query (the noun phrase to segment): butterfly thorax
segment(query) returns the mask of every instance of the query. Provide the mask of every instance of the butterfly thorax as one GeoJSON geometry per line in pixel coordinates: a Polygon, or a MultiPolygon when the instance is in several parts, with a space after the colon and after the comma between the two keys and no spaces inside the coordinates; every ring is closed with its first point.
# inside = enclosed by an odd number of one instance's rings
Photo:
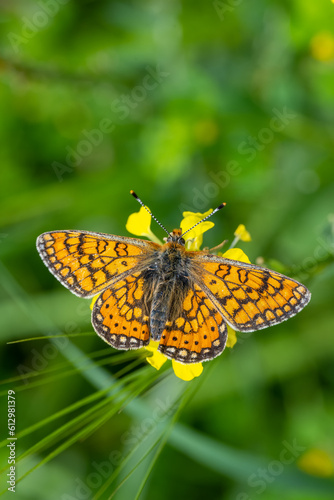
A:
{"type": "Polygon", "coordinates": [[[167,243],[176,243],[182,246],[184,246],[185,245],[185,241],[182,237],[182,230],[180,229],[174,229],[167,239],[167,243]]]}
{"type": "Polygon", "coordinates": [[[147,308],[147,313],[150,318],[150,330],[152,340],[159,341],[164,329],[169,327],[172,323],[180,314],[180,308],[192,284],[190,273],[191,262],[183,245],[175,241],[167,241],[167,243],[156,250],[149,266],[143,273],[147,308]]]}

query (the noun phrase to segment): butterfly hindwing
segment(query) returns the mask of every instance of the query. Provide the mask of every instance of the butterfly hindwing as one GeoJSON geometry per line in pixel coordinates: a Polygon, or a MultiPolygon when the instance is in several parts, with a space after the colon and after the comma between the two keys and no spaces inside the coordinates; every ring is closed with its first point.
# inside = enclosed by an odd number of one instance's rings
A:
{"type": "Polygon", "coordinates": [[[184,301],[181,315],[172,322],[167,322],[166,327],[162,334],[158,350],[166,356],[177,361],[185,364],[192,363],[197,363],[215,358],[224,350],[227,338],[227,327],[222,316],[213,305],[204,292],[195,284],[188,292],[184,301]]]}
{"type": "Polygon", "coordinates": [[[144,283],[139,273],[135,273],[119,280],[112,286],[107,289],[99,296],[94,305],[92,313],[92,323],[95,330],[100,337],[115,348],[120,349],[137,349],[146,345],[149,343],[149,318],[147,314],[143,287],[144,283]]]}
{"type": "Polygon", "coordinates": [[[277,272],[262,267],[222,258],[207,254],[201,257],[200,262],[203,272],[201,278],[203,288],[231,327],[241,332],[253,331],[268,327],[288,319],[296,314],[309,302],[311,295],[308,289],[300,283],[277,272]]]}
{"type": "Polygon", "coordinates": [[[103,290],[123,273],[130,274],[157,245],[153,243],[137,239],[98,233],[74,231],[54,231],[41,234],[37,240],[37,248],[45,264],[58,280],[73,293],[81,297],[89,298],[103,290]]]}

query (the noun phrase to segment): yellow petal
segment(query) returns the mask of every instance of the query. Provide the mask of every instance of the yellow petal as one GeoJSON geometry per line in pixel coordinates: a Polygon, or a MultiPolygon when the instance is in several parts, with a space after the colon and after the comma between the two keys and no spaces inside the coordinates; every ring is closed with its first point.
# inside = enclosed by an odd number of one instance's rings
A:
{"type": "MultiPolygon", "coordinates": [[[[188,211],[183,212],[183,216],[184,218],[181,222],[180,226],[183,232],[187,231],[202,220],[212,212],[212,208],[206,212],[202,214],[203,213],[195,213],[188,211]]],[[[192,230],[187,233],[185,237],[186,240],[190,239],[194,239],[213,227],[214,223],[206,221],[197,226],[192,230]]]]}
{"type": "Polygon", "coordinates": [[[98,294],[94,296],[90,304],[90,309],[92,310],[94,305],[100,294],[98,294]]]}
{"type": "Polygon", "coordinates": [[[334,466],[332,457],[325,451],[320,449],[311,449],[304,453],[299,459],[297,463],[298,467],[305,472],[312,475],[320,477],[329,477],[334,475],[334,466]]]}
{"type": "Polygon", "coordinates": [[[183,217],[185,218],[191,216],[197,217],[198,220],[200,220],[208,216],[213,210],[214,209],[209,209],[207,212],[203,213],[201,213],[197,212],[197,213],[189,211],[184,211],[183,213],[183,217]]]}
{"type": "Polygon", "coordinates": [[[249,232],[248,232],[243,224],[240,224],[234,233],[234,235],[239,237],[242,241],[248,242],[251,241],[251,237],[249,232]]]}
{"type": "Polygon", "coordinates": [[[186,249],[190,251],[199,251],[203,241],[203,236],[201,235],[191,240],[190,239],[186,241],[186,249]]]}
{"type": "Polygon", "coordinates": [[[251,263],[249,259],[245,253],[240,249],[238,248],[234,248],[227,250],[222,256],[225,258],[229,259],[243,262],[251,264],[249,263],[251,263]]]}
{"type": "Polygon", "coordinates": [[[179,378],[185,381],[190,381],[194,378],[200,376],[203,370],[203,368],[202,363],[197,363],[185,365],[178,362],[174,360],[172,360],[172,364],[175,375],[179,378]]]}
{"type": "Polygon", "coordinates": [[[227,325],[228,333],[228,338],[226,343],[226,347],[232,348],[236,343],[237,341],[236,333],[232,328],[227,325]]]}
{"type": "Polygon", "coordinates": [[[146,350],[153,353],[152,356],[147,357],[146,359],[148,363],[158,370],[160,369],[163,364],[167,361],[167,357],[165,356],[157,350],[159,345],[159,341],[153,341],[151,340],[149,344],[145,347],[146,350]]]}
{"type": "Polygon", "coordinates": [[[138,212],[134,213],[129,216],[127,221],[126,226],[127,231],[138,236],[148,236],[151,232],[150,228],[151,220],[151,216],[142,206],[138,212]]]}
{"type": "Polygon", "coordinates": [[[159,343],[160,342],[151,340],[149,344],[146,347],[145,345],[145,349],[149,351],[150,352],[156,352],[159,346],[159,343]]]}
{"type": "Polygon", "coordinates": [[[314,36],[311,40],[310,44],[312,56],[317,60],[322,61],[331,61],[334,57],[334,37],[330,31],[321,31],[314,36]]]}
{"type": "Polygon", "coordinates": [[[152,365],[152,366],[158,370],[162,367],[162,366],[167,360],[167,359],[163,354],[156,350],[153,354],[152,356],[146,357],[147,362],[152,365]]]}
{"type": "MultiPolygon", "coordinates": [[[[199,236],[213,227],[214,227],[214,223],[209,221],[205,221],[192,229],[185,235],[185,240],[192,239],[194,239],[199,236]]],[[[181,227],[183,233],[195,225],[198,221],[192,217],[188,217],[190,218],[184,219],[181,223],[181,227]]]]}

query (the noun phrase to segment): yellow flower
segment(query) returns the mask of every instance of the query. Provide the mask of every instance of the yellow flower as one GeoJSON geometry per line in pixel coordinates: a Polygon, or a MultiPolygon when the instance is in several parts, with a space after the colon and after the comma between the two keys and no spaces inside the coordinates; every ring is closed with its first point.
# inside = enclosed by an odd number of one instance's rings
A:
{"type": "Polygon", "coordinates": [[[228,338],[226,343],[226,347],[231,348],[235,345],[237,341],[236,333],[228,324],[227,326],[228,334],[228,338]]]}
{"type": "Polygon", "coordinates": [[[304,453],[299,459],[297,463],[298,467],[303,471],[309,474],[320,477],[329,477],[334,475],[334,467],[333,458],[325,451],[320,449],[311,449],[304,453]]]}
{"type": "Polygon", "coordinates": [[[223,252],[222,257],[233,260],[240,261],[246,263],[251,263],[248,257],[247,256],[241,249],[237,248],[231,248],[224,253],[223,252]]]}
{"type": "Polygon", "coordinates": [[[144,348],[153,354],[145,359],[149,362],[154,368],[156,368],[158,371],[167,360],[166,356],[165,356],[157,350],[159,346],[159,342],[155,341],[150,341],[149,345],[148,345],[144,348]]]}
{"type": "Polygon", "coordinates": [[[237,244],[239,240],[246,242],[252,241],[251,240],[251,236],[249,232],[248,232],[243,224],[240,224],[234,233],[235,237],[230,247],[230,249],[234,248],[236,244],[237,244]]]}
{"type": "Polygon", "coordinates": [[[172,360],[172,364],[175,375],[179,378],[185,381],[189,381],[196,377],[200,376],[203,371],[203,368],[202,363],[195,363],[187,365],[182,364],[174,360],[172,360]]]}
{"type": "Polygon", "coordinates": [[[211,209],[204,213],[195,213],[188,211],[183,212],[183,219],[181,222],[180,227],[183,233],[184,233],[197,224],[199,224],[188,232],[185,238],[186,242],[186,246],[187,250],[195,251],[199,250],[202,244],[203,240],[203,233],[215,226],[211,221],[206,221],[201,224],[198,223],[207,216],[213,211],[211,209]]]}
{"type": "MultiPolygon", "coordinates": [[[[185,381],[189,381],[201,374],[203,370],[202,363],[197,363],[186,365],[180,363],[172,359],[172,365],[175,375],[179,378],[185,381]]],[[[169,359],[157,350],[159,346],[159,342],[151,341],[148,346],[144,348],[153,354],[145,359],[155,368],[158,370],[162,367],[162,365],[169,359]]]]}
{"type": "Polygon", "coordinates": [[[333,60],[334,56],[334,39],[333,34],[329,31],[321,31],[314,36],[311,40],[310,45],[312,55],[314,59],[325,62],[325,61],[329,61],[333,60]]]}
{"type": "Polygon", "coordinates": [[[161,244],[160,240],[153,233],[150,228],[151,222],[151,216],[144,207],[141,207],[139,211],[134,213],[129,216],[127,221],[126,226],[127,231],[137,236],[146,237],[155,242],[161,244]]]}

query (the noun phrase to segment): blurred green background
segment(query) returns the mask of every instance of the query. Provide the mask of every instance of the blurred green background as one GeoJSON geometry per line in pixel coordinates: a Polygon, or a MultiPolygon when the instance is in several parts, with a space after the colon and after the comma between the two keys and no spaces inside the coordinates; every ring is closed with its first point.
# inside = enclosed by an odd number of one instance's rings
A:
{"type": "MultiPolygon", "coordinates": [[[[235,228],[242,222],[252,234],[252,242],[240,245],[253,262],[261,256],[266,264],[302,281],[312,291],[312,301],[300,315],[278,326],[241,339],[235,347],[204,367],[209,373],[179,415],[179,423],[153,467],[140,498],[249,500],[254,498],[315,500],[333,497],[334,451],[334,343],[333,282],[334,230],[334,132],[333,125],[334,63],[333,2],[326,0],[315,2],[274,0],[194,2],[183,0],[133,1],[44,0],[1,2],[0,119],[1,208],[0,213],[1,294],[0,315],[2,342],[1,379],[37,374],[42,383],[35,386],[25,378],[3,385],[4,393],[1,421],[6,421],[6,390],[19,388],[16,399],[18,433],[86,396],[97,388],[84,370],[63,378],[59,375],[43,384],[44,372],[61,366],[80,352],[88,354],[108,347],[96,335],[73,337],[66,345],[40,340],[6,345],[10,341],[62,332],[67,334],[91,332],[89,302],[72,295],[50,275],[34,249],[37,234],[54,229],[79,229],[126,235],[125,224],[129,214],[140,209],[128,191],[133,188],[168,229],[178,227],[184,210],[203,212],[225,201],[228,206],[214,218],[215,227],[205,235],[204,245],[214,246],[224,239],[232,241],[235,228]],[[294,447],[289,464],[281,461],[287,444],[294,447]]],[[[121,438],[144,422],[125,410],[100,426],[94,434],[75,443],[17,484],[17,498],[40,500],[93,498],[98,488],[89,475],[115,450],[122,454],[127,446],[121,438]]],[[[138,402],[148,406],[172,400],[187,385],[166,372],[166,379],[138,402]]],[[[46,437],[60,425],[58,419],[17,441],[18,455],[46,437]]],[[[146,467],[136,470],[114,498],[135,498],[146,467]]],[[[17,468],[18,477],[53,450],[51,442],[49,450],[41,448],[17,468]]],[[[1,448],[2,467],[7,464],[8,448],[1,448]]],[[[105,365],[99,375],[114,373],[115,367],[105,365]]],[[[152,223],[152,230],[162,239],[162,230],[152,223]]],[[[8,437],[5,425],[2,439],[8,437]]]]}

